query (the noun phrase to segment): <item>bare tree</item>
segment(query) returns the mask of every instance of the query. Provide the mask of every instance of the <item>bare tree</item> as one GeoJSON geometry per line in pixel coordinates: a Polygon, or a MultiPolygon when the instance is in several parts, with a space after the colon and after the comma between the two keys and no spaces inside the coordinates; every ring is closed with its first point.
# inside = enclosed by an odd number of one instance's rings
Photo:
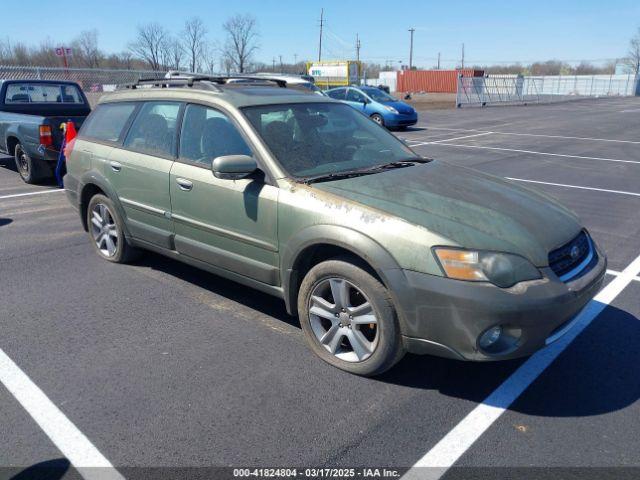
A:
{"type": "Polygon", "coordinates": [[[636,75],[640,74],[640,27],[636,34],[630,41],[628,55],[625,61],[626,65],[631,69],[632,73],[635,73],[636,75]]]}
{"type": "Polygon", "coordinates": [[[258,48],[257,41],[258,36],[256,18],[249,14],[238,14],[228,19],[223,25],[223,29],[226,33],[226,42],[223,48],[223,56],[230,61],[234,69],[240,73],[244,73],[250,62],[253,54],[258,48]]]}
{"type": "Polygon", "coordinates": [[[207,30],[201,19],[197,17],[193,17],[186,21],[184,29],[182,33],[182,43],[188,58],[188,67],[191,72],[196,72],[200,69],[201,59],[205,52],[206,48],[206,38],[207,30]]]}
{"type": "Polygon", "coordinates": [[[12,61],[12,47],[9,38],[5,40],[0,40],[0,62],[3,64],[7,64],[12,61]]]}
{"type": "Polygon", "coordinates": [[[131,52],[129,51],[124,51],[117,55],[118,61],[120,64],[120,68],[123,68],[128,70],[132,69],[132,62],[133,56],[131,52]]]}
{"type": "Polygon", "coordinates": [[[171,38],[168,43],[169,57],[169,64],[173,70],[181,70],[182,61],[185,54],[184,48],[181,42],[178,38],[171,38]]]}
{"type": "Polygon", "coordinates": [[[129,45],[129,48],[133,54],[145,60],[149,65],[152,70],[157,71],[163,69],[163,57],[166,57],[166,48],[169,35],[166,29],[156,22],[137,26],[137,33],[136,40],[129,45]]]}
{"type": "Polygon", "coordinates": [[[80,34],[72,43],[74,49],[76,54],[79,58],[83,65],[89,68],[98,68],[103,55],[100,51],[98,45],[98,31],[94,28],[93,30],[83,31],[80,34]]]}
{"type": "Polygon", "coordinates": [[[219,50],[219,47],[214,43],[209,44],[203,44],[200,60],[199,58],[197,67],[205,73],[212,74],[216,73],[216,54],[219,50]]]}

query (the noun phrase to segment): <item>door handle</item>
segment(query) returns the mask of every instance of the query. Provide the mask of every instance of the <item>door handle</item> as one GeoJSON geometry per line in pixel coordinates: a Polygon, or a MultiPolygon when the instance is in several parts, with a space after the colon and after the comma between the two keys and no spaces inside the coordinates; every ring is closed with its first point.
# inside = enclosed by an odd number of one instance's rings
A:
{"type": "Polygon", "coordinates": [[[181,178],[176,178],[176,182],[181,190],[185,191],[189,191],[193,188],[193,184],[191,181],[181,178]]]}
{"type": "Polygon", "coordinates": [[[122,168],[122,164],[118,163],[120,162],[111,161],[110,164],[112,170],[116,172],[120,172],[122,168]]]}

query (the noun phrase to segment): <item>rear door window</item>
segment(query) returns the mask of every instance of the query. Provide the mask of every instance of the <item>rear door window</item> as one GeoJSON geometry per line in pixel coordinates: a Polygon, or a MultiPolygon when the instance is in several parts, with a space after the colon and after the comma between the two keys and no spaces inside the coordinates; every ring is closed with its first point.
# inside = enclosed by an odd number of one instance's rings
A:
{"type": "Polygon", "coordinates": [[[114,103],[99,105],[84,123],[80,131],[81,136],[107,142],[118,142],[121,138],[123,131],[136,107],[135,103],[114,103]]]}
{"type": "Polygon", "coordinates": [[[345,99],[345,95],[346,89],[334,89],[336,90],[331,90],[327,92],[326,92],[329,97],[340,100],[344,100],[345,99]]]}
{"type": "Polygon", "coordinates": [[[128,133],[123,147],[139,152],[162,157],[174,157],[176,148],[176,132],[181,103],[176,102],[145,102],[139,112],[128,133]]]}
{"type": "Polygon", "coordinates": [[[350,88],[347,94],[346,101],[350,102],[354,102],[363,103],[365,99],[365,97],[362,93],[357,90],[350,88]]]}
{"type": "Polygon", "coordinates": [[[186,108],[180,138],[180,156],[182,160],[209,168],[216,157],[228,155],[252,155],[251,150],[234,124],[225,114],[215,109],[189,103],[186,108]]]}

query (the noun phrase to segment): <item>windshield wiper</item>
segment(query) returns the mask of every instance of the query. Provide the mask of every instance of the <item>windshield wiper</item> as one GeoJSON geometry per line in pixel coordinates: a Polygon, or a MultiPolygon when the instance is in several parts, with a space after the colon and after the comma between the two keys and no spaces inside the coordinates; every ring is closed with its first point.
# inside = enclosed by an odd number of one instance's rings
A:
{"type": "Polygon", "coordinates": [[[300,179],[301,182],[307,184],[324,181],[328,181],[359,176],[373,174],[377,171],[368,168],[363,170],[350,170],[317,175],[300,179]]]}
{"type": "Polygon", "coordinates": [[[431,162],[431,159],[423,158],[417,157],[419,158],[409,158],[398,160],[361,169],[327,173],[309,177],[302,178],[300,181],[306,184],[323,181],[328,181],[365,175],[374,174],[388,169],[409,167],[418,164],[422,164],[431,162]]]}
{"type": "Polygon", "coordinates": [[[407,158],[373,166],[368,169],[371,170],[376,171],[395,168],[401,168],[413,166],[416,164],[421,164],[428,163],[432,161],[432,159],[417,157],[419,158],[407,158]]]}

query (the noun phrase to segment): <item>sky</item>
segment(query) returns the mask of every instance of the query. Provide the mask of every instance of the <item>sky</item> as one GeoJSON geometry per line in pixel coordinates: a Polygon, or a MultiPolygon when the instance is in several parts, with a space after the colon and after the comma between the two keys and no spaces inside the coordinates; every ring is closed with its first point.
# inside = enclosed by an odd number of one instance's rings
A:
{"type": "Polygon", "coordinates": [[[211,41],[223,42],[224,38],[221,26],[225,19],[237,13],[250,13],[257,18],[260,37],[256,59],[269,64],[281,55],[284,62],[317,59],[320,9],[324,8],[325,22],[322,56],[324,60],[355,58],[356,33],[361,39],[361,60],[384,64],[387,60],[398,66],[400,61],[408,64],[410,28],[414,28],[414,64],[426,68],[434,66],[440,52],[443,67],[452,67],[460,61],[462,43],[465,43],[466,64],[489,64],[557,59],[575,62],[586,59],[596,63],[625,56],[630,39],[640,26],[640,2],[636,0],[549,0],[528,1],[464,0],[446,1],[416,0],[412,1],[344,0],[261,0],[224,1],[214,0],[86,0],[80,2],[61,2],[52,10],[50,0],[2,0],[2,16],[13,20],[3,23],[0,38],[36,45],[47,38],[58,44],[66,43],[83,30],[98,29],[100,48],[110,53],[123,51],[134,37],[137,24],[158,22],[177,35],[181,31],[186,19],[198,15],[207,26],[211,41]]]}

